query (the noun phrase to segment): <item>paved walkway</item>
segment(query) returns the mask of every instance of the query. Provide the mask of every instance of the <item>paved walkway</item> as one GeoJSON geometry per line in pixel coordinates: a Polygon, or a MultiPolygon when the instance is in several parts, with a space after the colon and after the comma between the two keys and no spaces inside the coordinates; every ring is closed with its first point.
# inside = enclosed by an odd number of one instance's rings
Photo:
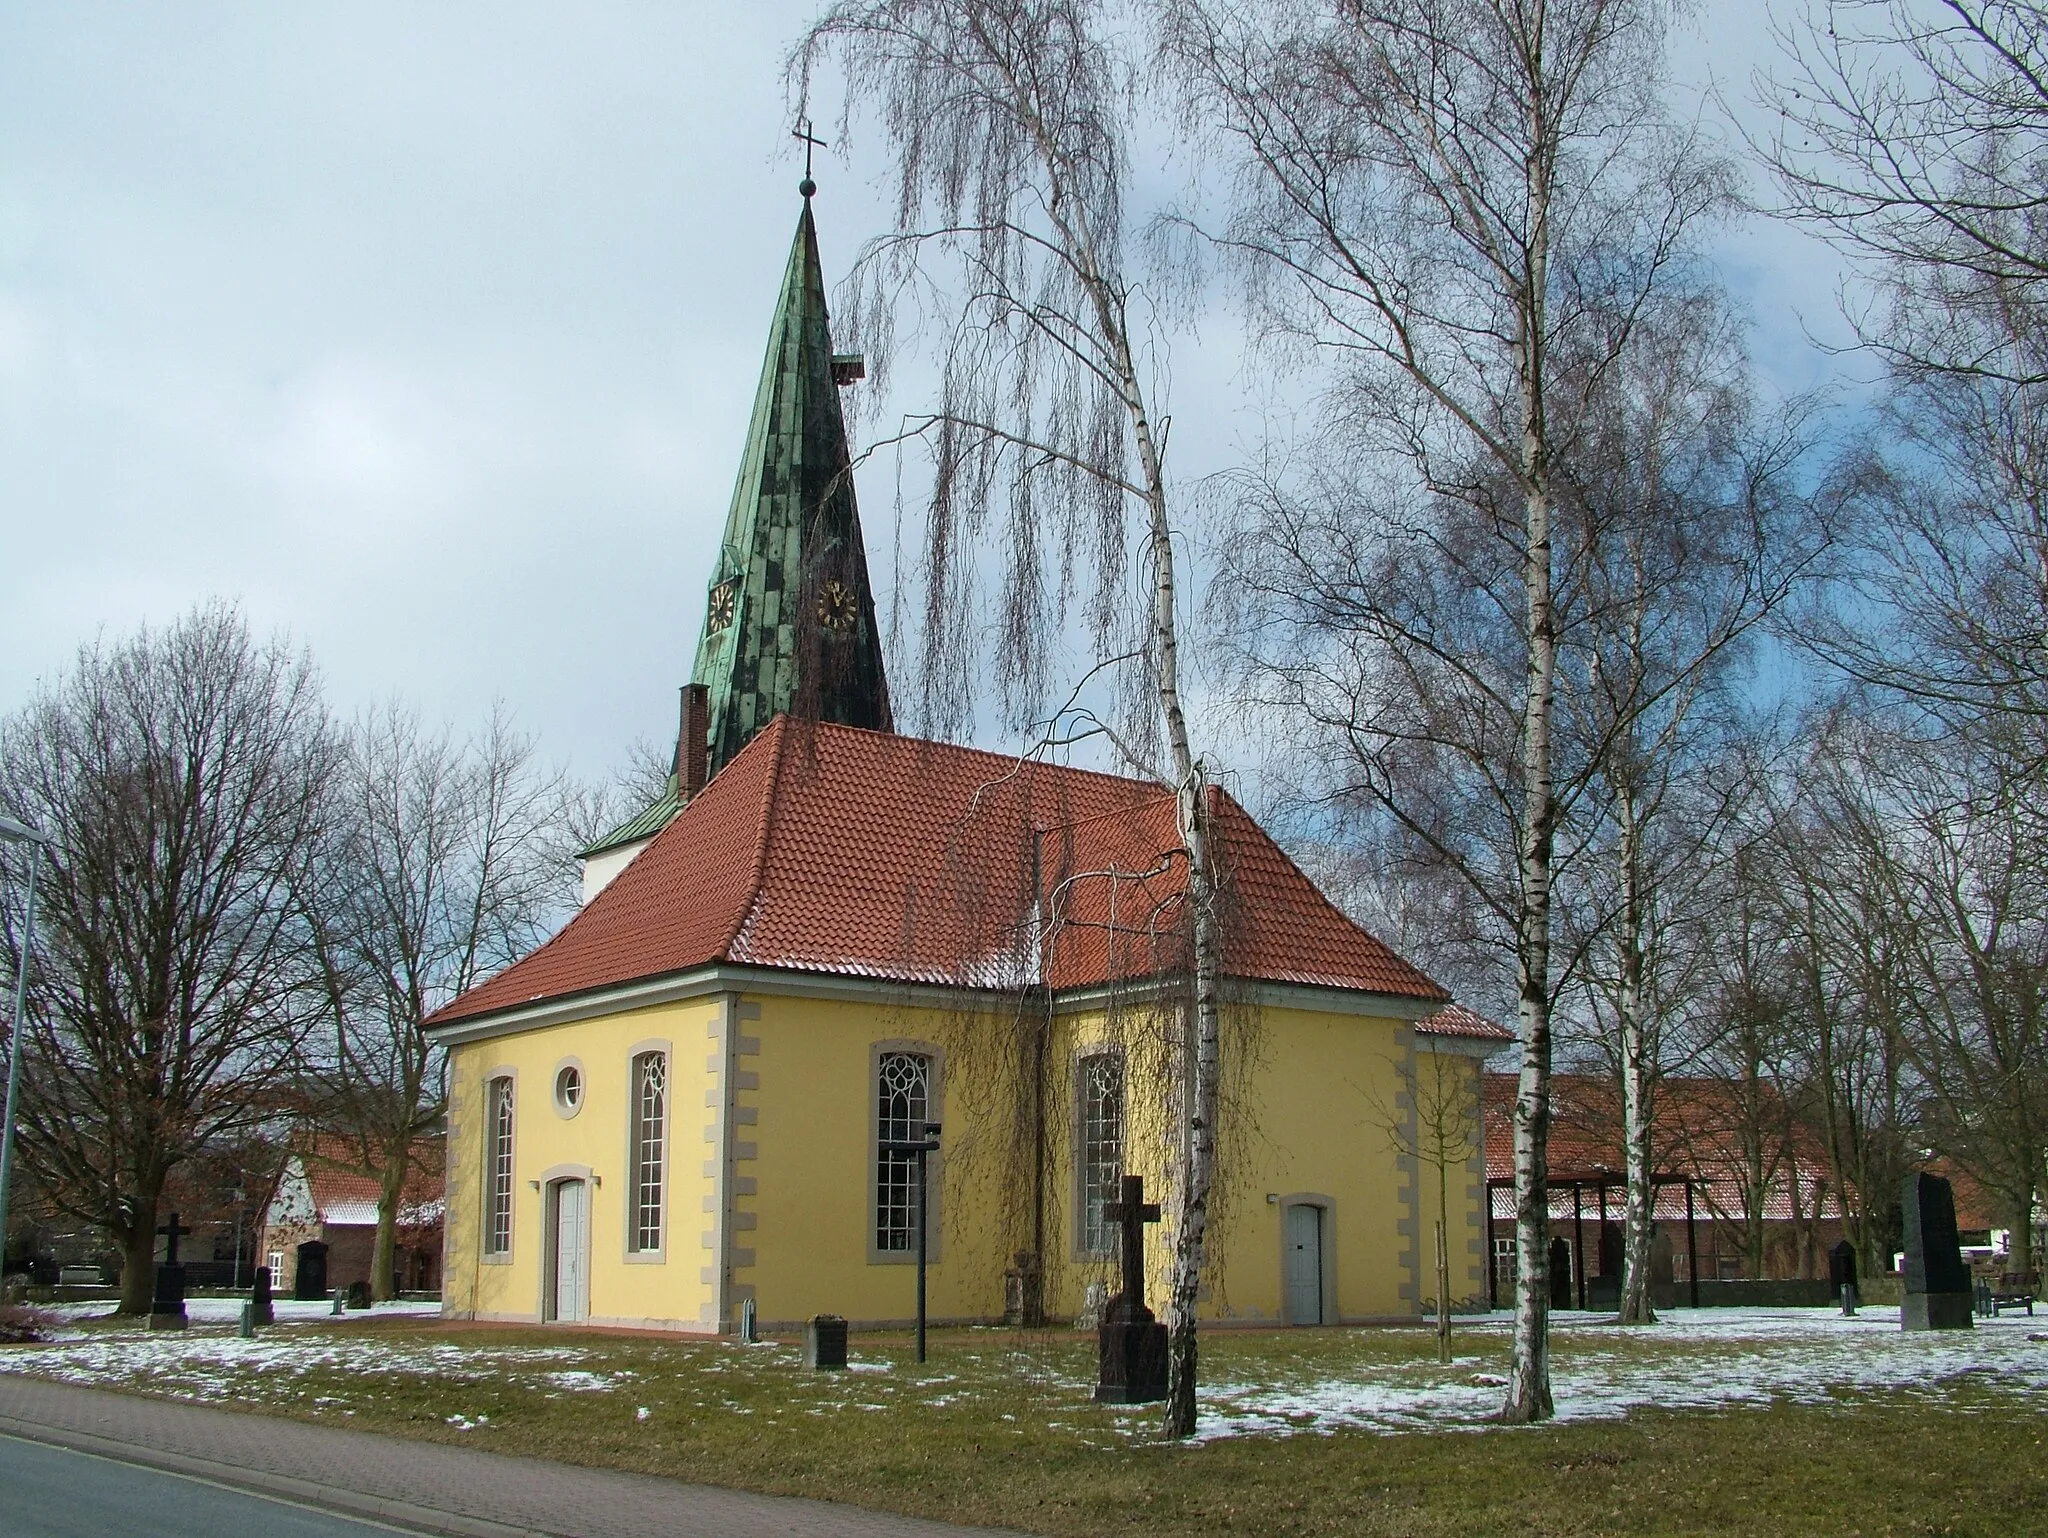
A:
{"type": "Polygon", "coordinates": [[[0,1432],[276,1496],[323,1509],[453,1538],[817,1538],[991,1538],[993,1531],[891,1516],[825,1502],[749,1494],[631,1474],[591,1469],[53,1383],[0,1373],[0,1432]]]}

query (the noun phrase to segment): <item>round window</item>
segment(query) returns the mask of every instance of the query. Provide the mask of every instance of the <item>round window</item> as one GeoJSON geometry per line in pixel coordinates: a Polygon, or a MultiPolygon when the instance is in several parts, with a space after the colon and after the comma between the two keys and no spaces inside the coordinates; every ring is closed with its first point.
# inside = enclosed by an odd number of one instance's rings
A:
{"type": "Polygon", "coordinates": [[[563,1065],[558,1071],[554,1083],[554,1098],[557,1109],[565,1116],[573,1116],[580,1107],[583,1090],[582,1077],[580,1067],[573,1063],[563,1065]]]}

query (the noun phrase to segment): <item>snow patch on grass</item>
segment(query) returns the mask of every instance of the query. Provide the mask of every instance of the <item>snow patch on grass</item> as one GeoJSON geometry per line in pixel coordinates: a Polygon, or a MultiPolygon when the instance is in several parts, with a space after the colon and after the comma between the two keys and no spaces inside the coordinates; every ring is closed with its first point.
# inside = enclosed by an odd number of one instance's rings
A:
{"type": "MultiPolygon", "coordinates": [[[[1896,1308],[1869,1308],[1852,1320],[1818,1310],[1687,1311],[1649,1327],[1559,1325],[1552,1338],[1566,1349],[1553,1356],[1552,1385],[1558,1421],[1614,1419],[1640,1408],[1704,1409],[1781,1401],[1816,1405],[1854,1392],[1941,1393],[1953,1381],[1973,1375],[2048,1404],[2048,1344],[2030,1339],[2033,1321],[2020,1318],[1982,1320],[1969,1332],[1903,1333],[1896,1308]]],[[[1201,1392],[1201,1441],[1248,1435],[1328,1434],[1341,1429],[1387,1432],[1486,1429],[1502,1404],[1501,1379],[1476,1369],[1488,1364],[1472,1357],[1444,1367],[1432,1362],[1375,1368],[1368,1377],[1216,1383],[1201,1392]]]]}

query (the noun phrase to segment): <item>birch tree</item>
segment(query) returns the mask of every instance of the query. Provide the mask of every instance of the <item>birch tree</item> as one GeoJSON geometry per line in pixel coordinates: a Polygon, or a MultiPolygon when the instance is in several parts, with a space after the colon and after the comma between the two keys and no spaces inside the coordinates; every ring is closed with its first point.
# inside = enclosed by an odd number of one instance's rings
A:
{"type": "Polygon", "coordinates": [[[926,600],[920,627],[927,726],[955,725],[972,697],[978,632],[993,613],[995,680],[1012,715],[1032,716],[1054,659],[1069,586],[1081,586],[1098,667],[1121,669],[1125,713],[1089,727],[1115,740],[1127,761],[1172,789],[1188,897],[1193,989],[1184,1030],[1181,1163],[1174,1186],[1167,1432],[1186,1437],[1196,1427],[1197,1307],[1215,1172],[1220,1095],[1219,928],[1210,839],[1210,769],[1195,753],[1183,703],[1179,574],[1163,421],[1155,417],[1155,361],[1141,340],[1151,312],[1126,266],[1127,127],[1135,65],[1120,53],[1110,8],[1083,0],[845,0],[823,12],[793,66],[801,88],[827,60],[844,71],[846,128],[858,111],[878,117],[895,162],[896,228],[864,252],[854,280],[853,329],[886,374],[899,320],[925,299],[938,319],[939,401],[903,429],[930,446],[934,475],[920,560],[926,600]],[[1126,559],[1134,526],[1142,565],[1142,611],[1124,610],[1126,559]],[[980,560],[999,566],[993,603],[981,605],[980,560]]]}
{"type": "MultiPolygon", "coordinates": [[[[1500,6],[1481,0],[1282,0],[1246,6],[1194,0],[1166,7],[1170,53],[1191,85],[1192,116],[1213,129],[1240,171],[1235,211],[1218,236],[1241,257],[1272,335],[1330,363],[1336,381],[1328,400],[1369,462],[1405,465],[1407,499],[1384,511],[1382,547],[1460,575],[1513,646],[1481,667],[1465,667],[1420,603],[1360,628],[1360,662],[1418,685],[1458,673],[1459,694],[1345,728],[1365,761],[1417,748],[1402,728],[1424,715],[1464,716],[1430,751],[1455,758],[1507,810],[1515,858],[1494,889],[1513,947],[1522,1060],[1515,1110],[1518,1270],[1513,1360],[1502,1416],[1521,1423],[1549,1417],[1547,1148],[1553,1004],[1552,905],[1561,802],[1554,760],[1559,658],[1558,508],[1592,394],[1633,344],[1643,309],[1684,276],[1694,234],[1728,204],[1727,168],[1663,117],[1663,5],[1653,0],[1579,0],[1500,6]],[[1453,504],[1468,514],[1440,522],[1433,513],[1453,504]],[[1482,762],[1463,746],[1485,739],[1482,762]]],[[[1418,814],[1403,826],[1428,843],[1432,822],[1418,814]]],[[[1381,804],[1402,819],[1391,779],[1381,804]]],[[[1397,558],[1387,576],[1405,582],[1411,571],[1397,558]]]]}
{"type": "Polygon", "coordinates": [[[1706,287],[1646,307],[1636,343],[1610,367],[1590,399],[1580,450],[1565,466],[1576,583],[1566,648],[1584,651],[1583,696],[1566,702],[1567,727],[1586,740],[1595,855],[1587,871],[1593,914],[1586,982],[1610,1031],[1622,1098],[1627,1177],[1621,1322],[1650,1323],[1654,1087],[1661,1069],[1663,1021],[1680,1014],[1699,957],[1698,920],[1712,899],[1713,845],[1729,830],[1740,793],[1743,711],[1735,699],[1754,635],[1816,572],[1833,534],[1832,499],[1800,495],[1797,469],[1815,442],[1810,399],[1760,406],[1752,386],[1739,321],[1721,295],[1706,287]]]}

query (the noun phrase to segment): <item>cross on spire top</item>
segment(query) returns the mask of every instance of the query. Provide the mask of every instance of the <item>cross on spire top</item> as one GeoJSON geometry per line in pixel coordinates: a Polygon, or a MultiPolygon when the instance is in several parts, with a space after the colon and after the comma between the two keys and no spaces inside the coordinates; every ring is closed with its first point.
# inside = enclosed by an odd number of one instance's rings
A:
{"type": "Polygon", "coordinates": [[[799,119],[791,137],[805,143],[805,174],[799,185],[800,194],[808,200],[815,192],[816,186],[813,176],[812,155],[815,147],[825,146],[828,142],[814,135],[812,122],[807,116],[799,119]]]}

